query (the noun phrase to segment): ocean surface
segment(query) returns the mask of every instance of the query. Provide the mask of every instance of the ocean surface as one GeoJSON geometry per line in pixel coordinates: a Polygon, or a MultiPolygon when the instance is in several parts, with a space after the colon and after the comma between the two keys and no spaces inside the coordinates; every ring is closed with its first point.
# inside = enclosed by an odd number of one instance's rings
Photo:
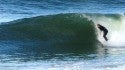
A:
{"type": "Polygon", "coordinates": [[[0,0],[0,70],[124,70],[125,68],[125,13],[125,1],[123,0],[0,0]],[[103,37],[103,33],[99,30],[97,28],[96,24],[99,24],[98,23],[104,26],[108,29],[108,34],[107,36],[109,40],[105,41],[103,37]]]}

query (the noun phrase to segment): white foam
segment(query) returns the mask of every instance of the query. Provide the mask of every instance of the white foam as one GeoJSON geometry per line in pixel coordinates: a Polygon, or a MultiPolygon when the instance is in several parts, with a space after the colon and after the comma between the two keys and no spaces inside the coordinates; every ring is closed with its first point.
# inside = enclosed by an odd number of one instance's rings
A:
{"type": "Polygon", "coordinates": [[[96,24],[100,24],[104,26],[108,29],[108,33],[107,36],[109,40],[106,42],[102,36],[104,35],[101,33],[100,32],[97,28],[98,36],[99,41],[101,41],[104,45],[111,46],[125,46],[125,16],[121,14],[120,16],[120,13],[118,17],[121,17],[119,18],[113,18],[106,16],[102,14],[103,15],[99,16],[94,15],[90,17],[88,16],[84,16],[86,17],[90,20],[91,20],[96,24]]]}
{"type": "Polygon", "coordinates": [[[121,20],[120,24],[122,25],[116,27],[120,29],[116,31],[114,30],[116,29],[112,30],[112,31],[110,35],[111,35],[109,39],[109,43],[108,41],[109,45],[116,46],[125,46],[125,17],[124,15],[121,19],[121,20]]]}

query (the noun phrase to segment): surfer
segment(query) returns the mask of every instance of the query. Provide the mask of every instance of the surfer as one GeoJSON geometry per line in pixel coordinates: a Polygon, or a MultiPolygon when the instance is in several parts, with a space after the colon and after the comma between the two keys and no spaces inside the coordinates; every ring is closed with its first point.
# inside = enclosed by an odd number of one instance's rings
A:
{"type": "Polygon", "coordinates": [[[103,26],[99,24],[97,24],[97,27],[101,30],[99,31],[103,31],[103,36],[106,41],[108,41],[107,37],[106,36],[108,32],[108,30],[103,26]]]}

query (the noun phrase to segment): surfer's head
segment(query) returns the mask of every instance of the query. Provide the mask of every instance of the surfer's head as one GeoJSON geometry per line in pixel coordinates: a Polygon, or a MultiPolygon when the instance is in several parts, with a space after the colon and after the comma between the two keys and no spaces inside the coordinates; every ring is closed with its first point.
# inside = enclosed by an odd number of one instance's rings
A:
{"type": "Polygon", "coordinates": [[[102,25],[98,24],[97,23],[97,27],[100,27],[102,25]]]}

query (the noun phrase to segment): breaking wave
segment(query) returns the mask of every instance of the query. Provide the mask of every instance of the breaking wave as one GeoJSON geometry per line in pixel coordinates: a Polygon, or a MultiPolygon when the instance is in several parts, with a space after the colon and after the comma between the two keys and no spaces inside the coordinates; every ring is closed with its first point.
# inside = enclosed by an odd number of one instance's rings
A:
{"type": "Polygon", "coordinates": [[[125,19],[124,15],[120,14],[89,14],[67,13],[68,14],[63,14],[51,15],[34,17],[30,18],[26,18],[13,21],[9,22],[5,24],[5,23],[0,26],[0,30],[1,36],[0,34],[1,45],[6,44],[11,44],[17,47],[18,47],[18,51],[25,52],[31,51],[40,52],[56,52],[54,53],[61,52],[82,52],[82,53],[86,52],[90,52],[95,51],[94,48],[95,50],[97,46],[102,46],[102,44],[103,44],[107,46],[123,46],[125,41],[124,38],[125,31],[124,30],[124,19],[125,19]],[[104,26],[109,30],[108,37],[109,41],[107,43],[103,38],[101,33],[100,35],[100,31],[96,28],[96,24],[99,23],[104,26]]]}

